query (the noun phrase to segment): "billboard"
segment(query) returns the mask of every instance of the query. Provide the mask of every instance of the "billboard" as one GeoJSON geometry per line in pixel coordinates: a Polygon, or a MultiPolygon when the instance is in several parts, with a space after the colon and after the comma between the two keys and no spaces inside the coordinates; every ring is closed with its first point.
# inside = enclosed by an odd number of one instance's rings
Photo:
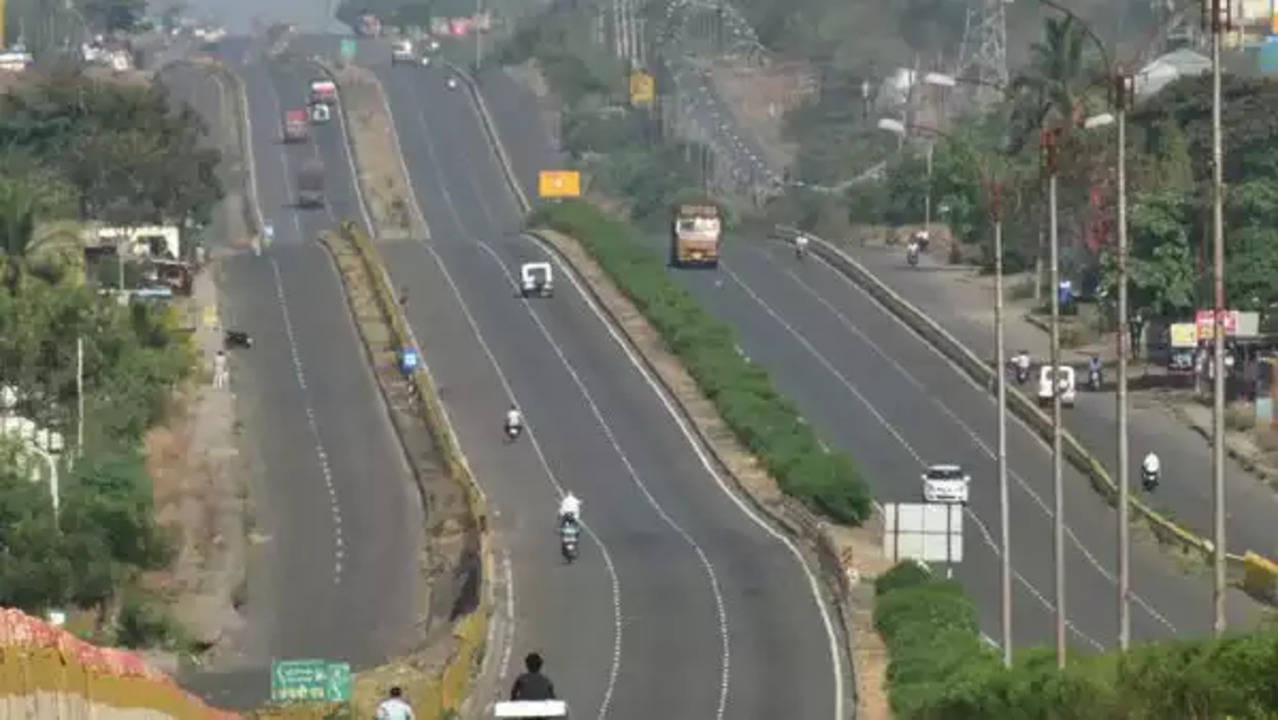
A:
{"type": "Polygon", "coordinates": [[[655,95],[655,78],[650,74],[643,71],[635,71],[630,76],[629,82],[631,103],[635,106],[652,105],[655,95]]]}
{"type": "Polygon", "coordinates": [[[541,171],[539,175],[538,192],[540,197],[547,198],[580,197],[580,173],[576,171],[569,171],[559,170],[557,171],[541,171]]]}

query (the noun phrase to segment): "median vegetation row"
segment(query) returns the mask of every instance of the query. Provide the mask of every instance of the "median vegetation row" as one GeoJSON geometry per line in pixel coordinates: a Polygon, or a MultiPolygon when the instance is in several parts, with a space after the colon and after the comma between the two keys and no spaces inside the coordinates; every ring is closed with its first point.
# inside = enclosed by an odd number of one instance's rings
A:
{"type": "Polygon", "coordinates": [[[1053,648],[1032,649],[1022,652],[1010,670],[1002,668],[998,651],[982,641],[973,604],[956,582],[937,578],[915,562],[903,562],[876,580],[875,626],[883,637],[889,653],[888,685],[893,709],[900,720],[983,720],[987,718],[1121,720],[1168,718],[1232,718],[1236,720],[1272,720],[1278,716],[1278,631],[1270,630],[1210,640],[1165,642],[1137,647],[1125,654],[1073,655],[1066,670],[1057,671],[1053,648]]]}
{"type": "Polygon", "coordinates": [[[668,276],[659,257],[639,241],[632,226],[583,201],[568,201],[538,209],[530,219],[530,224],[550,227],[578,239],[654,326],[715,405],[725,421],[756,456],[762,459],[784,492],[840,523],[859,524],[871,513],[870,493],[853,460],[844,453],[826,451],[792,404],[778,393],[765,370],[740,355],[734,334],[728,326],[711,318],[688,293],[676,286],[668,276]]]}

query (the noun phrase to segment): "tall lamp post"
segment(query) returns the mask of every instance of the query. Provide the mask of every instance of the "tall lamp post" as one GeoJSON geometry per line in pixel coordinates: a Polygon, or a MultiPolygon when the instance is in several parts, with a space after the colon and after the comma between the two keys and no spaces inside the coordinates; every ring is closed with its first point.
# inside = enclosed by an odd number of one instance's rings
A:
{"type": "Polygon", "coordinates": [[[1223,160],[1221,114],[1221,35],[1230,24],[1228,3],[1210,0],[1210,22],[1212,49],[1212,193],[1214,314],[1213,331],[1214,359],[1213,436],[1212,450],[1213,454],[1214,588],[1213,597],[1214,631],[1216,635],[1222,634],[1226,628],[1225,605],[1225,490],[1224,486],[1225,394],[1224,331],[1223,318],[1225,310],[1224,275],[1223,181],[1223,160]]]}

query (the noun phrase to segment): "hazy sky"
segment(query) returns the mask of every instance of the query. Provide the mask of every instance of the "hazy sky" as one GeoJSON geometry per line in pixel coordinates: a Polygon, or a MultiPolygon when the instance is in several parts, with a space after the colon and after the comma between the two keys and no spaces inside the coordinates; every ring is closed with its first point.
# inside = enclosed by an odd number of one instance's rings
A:
{"type": "MultiPolygon", "coordinates": [[[[234,35],[250,32],[255,19],[267,24],[274,22],[287,22],[296,24],[301,31],[324,31],[333,30],[332,9],[336,6],[337,0],[183,0],[188,13],[196,17],[206,17],[221,25],[234,35]]],[[[173,0],[151,0],[151,7],[160,10],[171,5],[173,0]]]]}

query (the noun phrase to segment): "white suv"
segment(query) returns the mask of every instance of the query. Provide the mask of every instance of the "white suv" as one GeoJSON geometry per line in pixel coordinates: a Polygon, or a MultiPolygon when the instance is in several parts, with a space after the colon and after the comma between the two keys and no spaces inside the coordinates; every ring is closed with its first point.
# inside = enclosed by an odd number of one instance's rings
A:
{"type": "Polygon", "coordinates": [[[928,503],[959,504],[967,505],[969,497],[970,476],[958,465],[946,464],[930,465],[922,476],[924,501],[928,503]]]}

